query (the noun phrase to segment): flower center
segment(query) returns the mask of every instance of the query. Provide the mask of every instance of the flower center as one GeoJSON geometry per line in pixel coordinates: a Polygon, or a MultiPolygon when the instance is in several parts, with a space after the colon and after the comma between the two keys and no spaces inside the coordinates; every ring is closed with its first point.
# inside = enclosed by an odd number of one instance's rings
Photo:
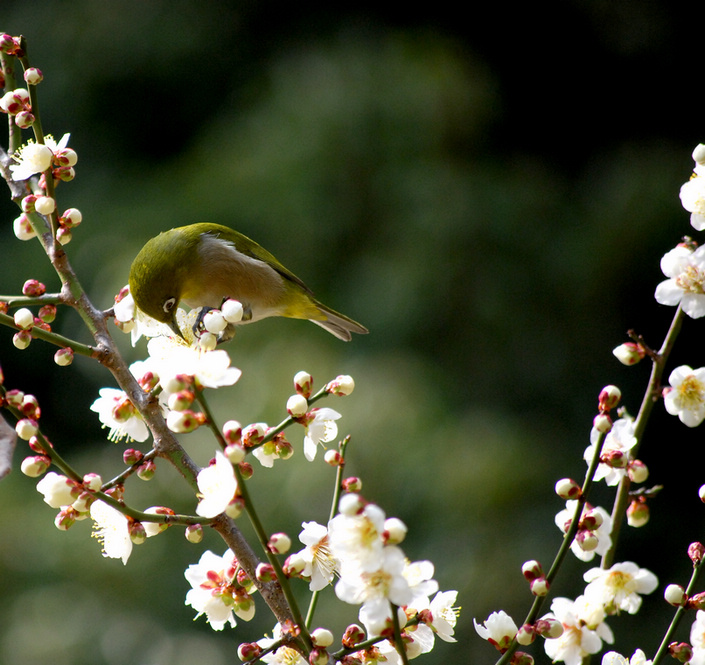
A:
{"type": "Polygon", "coordinates": [[[702,407],[705,396],[705,385],[693,375],[687,376],[678,388],[678,393],[684,407],[688,409],[696,409],[702,407]]]}
{"type": "Polygon", "coordinates": [[[690,293],[701,294],[705,293],[705,289],[703,283],[705,276],[700,272],[698,268],[692,265],[688,265],[680,275],[676,279],[677,285],[685,291],[690,293]]]}

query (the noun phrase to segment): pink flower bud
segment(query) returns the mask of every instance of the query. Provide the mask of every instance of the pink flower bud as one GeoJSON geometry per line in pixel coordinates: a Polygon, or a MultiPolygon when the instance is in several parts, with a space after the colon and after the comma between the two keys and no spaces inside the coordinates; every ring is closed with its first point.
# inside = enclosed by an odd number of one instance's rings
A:
{"type": "Polygon", "coordinates": [[[518,631],[515,637],[518,643],[523,646],[527,646],[531,644],[535,640],[536,636],[536,632],[534,628],[531,624],[523,624],[518,631]]]}
{"type": "Polygon", "coordinates": [[[359,492],[362,488],[362,480],[358,477],[353,476],[346,478],[342,481],[342,488],[347,492],[359,492]]]}
{"type": "Polygon", "coordinates": [[[405,538],[408,531],[408,528],[404,522],[400,519],[395,517],[391,517],[386,519],[384,523],[384,534],[385,544],[394,545],[401,543],[405,538]]]}
{"type": "MultiPolygon", "coordinates": [[[[240,516],[243,511],[245,507],[245,503],[243,498],[239,496],[233,498],[225,508],[225,512],[228,517],[235,519],[240,516]]],[[[240,472],[244,479],[247,479],[245,474],[240,472]]]]}
{"type": "Polygon", "coordinates": [[[38,423],[34,420],[26,418],[17,421],[15,428],[18,437],[24,440],[28,440],[32,437],[35,436],[38,430],[38,423]]]}
{"type": "Polygon", "coordinates": [[[537,621],[534,625],[537,633],[543,637],[549,639],[553,639],[559,637],[563,634],[564,630],[562,623],[555,618],[547,616],[537,621]]]}
{"type": "Polygon", "coordinates": [[[226,446],[224,450],[224,454],[232,464],[239,464],[244,460],[246,456],[246,452],[244,448],[241,444],[237,443],[233,443],[226,446]]]}
{"type": "Polygon", "coordinates": [[[648,479],[649,473],[647,466],[641,460],[633,460],[629,462],[627,469],[628,476],[633,483],[643,483],[648,479]]]}
{"type": "Polygon", "coordinates": [[[69,228],[61,226],[58,230],[57,228],[56,237],[57,241],[63,246],[64,246],[71,242],[72,238],[72,234],[69,228]]]}
{"type": "Polygon", "coordinates": [[[20,240],[26,241],[35,237],[36,233],[27,215],[23,213],[13,221],[13,230],[16,237],[20,240]]]}
{"type": "Polygon", "coordinates": [[[150,459],[146,461],[139,465],[137,469],[136,473],[139,478],[144,481],[148,481],[152,479],[156,472],[156,465],[154,461],[150,459]]]}
{"type": "Polygon", "coordinates": [[[239,658],[243,662],[248,662],[253,660],[259,657],[262,651],[261,647],[255,643],[243,643],[239,645],[237,652],[239,658]]]}
{"type": "Polygon", "coordinates": [[[601,433],[607,433],[611,430],[612,426],[612,420],[608,415],[604,414],[598,414],[593,421],[593,425],[596,430],[601,433]]]}
{"type": "Polygon", "coordinates": [[[72,228],[79,225],[82,220],[82,214],[78,209],[70,208],[65,210],[59,220],[61,224],[67,228],[72,228]]]}
{"type": "Polygon", "coordinates": [[[43,75],[40,69],[34,67],[30,67],[24,71],[24,78],[25,82],[29,85],[38,85],[43,79],[43,75]]]}
{"type": "Polygon", "coordinates": [[[622,450],[613,450],[604,451],[600,457],[600,461],[613,468],[626,468],[628,464],[629,460],[628,456],[622,450]]]}
{"type": "Polygon", "coordinates": [[[59,511],[54,521],[56,527],[60,530],[65,531],[75,524],[78,514],[71,506],[66,506],[59,511]]]}
{"type": "Polygon", "coordinates": [[[55,320],[56,316],[57,310],[56,306],[52,304],[46,304],[41,307],[38,313],[39,318],[46,323],[51,323],[55,320]]]}
{"type": "Polygon", "coordinates": [[[32,340],[31,333],[27,330],[22,330],[13,336],[13,344],[17,349],[23,350],[27,348],[30,344],[32,340]]]}
{"type": "Polygon", "coordinates": [[[517,651],[512,658],[511,665],[534,665],[534,658],[530,654],[523,652],[517,651]]]}
{"type": "Polygon", "coordinates": [[[58,349],[54,355],[54,362],[59,366],[68,366],[72,364],[74,357],[74,351],[68,347],[58,349]]]}
{"type": "Polygon", "coordinates": [[[36,455],[27,457],[21,462],[21,469],[22,473],[29,477],[36,478],[42,475],[47,471],[51,464],[50,458],[45,455],[36,455]]]}
{"type": "Polygon", "coordinates": [[[255,423],[250,425],[249,425],[243,429],[242,434],[243,443],[246,448],[255,446],[262,442],[266,434],[268,428],[265,423],[255,423]]]}
{"type": "Polygon", "coordinates": [[[579,499],[582,493],[581,486],[574,480],[569,478],[565,478],[558,481],[555,486],[555,491],[558,496],[565,500],[579,499]]]}
{"type": "Polygon", "coordinates": [[[84,475],[82,480],[85,488],[91,491],[99,491],[102,486],[102,479],[100,475],[92,472],[84,475]]]}
{"type": "Polygon", "coordinates": [[[326,665],[330,662],[330,658],[326,650],[318,647],[314,647],[311,651],[308,658],[309,665],[326,665]]]}
{"type": "Polygon", "coordinates": [[[239,443],[242,435],[242,431],[240,423],[235,420],[229,420],[222,426],[222,433],[225,440],[228,444],[232,444],[239,443]]]}
{"type": "Polygon", "coordinates": [[[194,544],[200,543],[203,539],[204,533],[203,527],[199,524],[187,525],[185,532],[185,536],[188,541],[194,544]]]}
{"type": "Polygon", "coordinates": [[[603,523],[603,518],[600,513],[595,511],[590,510],[581,517],[579,527],[589,531],[593,531],[599,528],[603,523]]]}
{"type": "Polygon", "coordinates": [[[688,555],[694,565],[699,565],[702,560],[705,553],[705,546],[697,541],[690,544],[688,548],[688,555]]]}
{"type": "Polygon", "coordinates": [[[705,591],[700,593],[696,594],[691,597],[687,599],[687,603],[688,607],[701,610],[705,609],[705,591]]]}
{"type": "Polygon", "coordinates": [[[581,549],[586,552],[593,551],[599,544],[598,538],[593,531],[585,530],[579,530],[576,535],[575,539],[581,549]]]}
{"type": "Polygon", "coordinates": [[[276,580],[276,575],[273,566],[270,564],[261,562],[257,565],[256,572],[256,576],[257,580],[264,583],[271,582],[276,580]]]}
{"type": "Polygon", "coordinates": [[[301,394],[295,394],[288,398],[286,409],[290,416],[296,418],[306,414],[308,407],[307,399],[301,394]]]}
{"type": "Polygon", "coordinates": [[[351,624],[346,629],[341,641],[343,646],[348,649],[355,647],[358,644],[365,640],[366,635],[362,627],[356,624],[351,624]]]}
{"type": "Polygon", "coordinates": [[[15,123],[20,129],[26,129],[30,127],[34,124],[36,118],[35,118],[34,114],[29,111],[23,111],[18,112],[14,117],[15,123]]]}
{"type": "Polygon", "coordinates": [[[294,386],[297,393],[308,399],[311,394],[313,386],[313,379],[311,375],[304,371],[299,371],[294,377],[294,386]]]}
{"type": "Polygon", "coordinates": [[[686,663],[693,659],[693,650],[691,645],[684,642],[680,643],[672,642],[668,648],[670,656],[682,663],[686,663]]]}
{"type": "Polygon", "coordinates": [[[632,501],[627,509],[627,523],[631,526],[636,528],[644,526],[649,521],[650,513],[648,506],[645,502],[636,499],[632,501]]]}
{"type": "Polygon", "coordinates": [[[191,432],[198,428],[201,424],[201,420],[197,414],[191,410],[184,410],[182,411],[170,411],[167,415],[166,422],[169,429],[176,433],[186,433],[191,432]]]}
{"type": "Polygon", "coordinates": [[[131,541],[135,544],[143,544],[147,538],[147,534],[144,525],[140,522],[135,521],[131,521],[128,528],[131,541]]]}
{"type": "Polygon", "coordinates": [[[330,393],[340,396],[346,396],[352,393],[355,386],[354,379],[348,375],[340,375],[326,385],[325,390],[330,393]]]}
{"type": "Polygon", "coordinates": [[[282,554],[288,551],[291,547],[291,540],[287,534],[283,533],[275,533],[270,538],[267,545],[269,550],[275,554],[282,554]]]}
{"type": "Polygon", "coordinates": [[[601,411],[609,411],[617,405],[621,399],[621,391],[615,385],[609,385],[604,387],[600,393],[598,399],[598,404],[601,411]]]}
{"type": "Polygon", "coordinates": [[[545,577],[540,577],[530,582],[530,589],[531,593],[535,596],[542,597],[547,595],[550,589],[550,585],[545,577]]]}
{"type": "Polygon", "coordinates": [[[525,562],[522,566],[522,573],[527,580],[531,581],[543,576],[543,571],[540,562],[534,560],[530,560],[525,562]]]}
{"type": "Polygon", "coordinates": [[[307,563],[300,553],[297,552],[287,557],[283,565],[283,572],[289,577],[295,577],[301,574],[306,567],[307,563]]]}
{"type": "Polygon", "coordinates": [[[344,461],[339,451],[332,449],[328,449],[324,454],[324,461],[331,466],[336,467],[340,465],[344,461]]]}
{"type": "Polygon", "coordinates": [[[178,411],[183,411],[189,408],[195,399],[195,396],[192,390],[182,390],[175,393],[170,394],[168,400],[168,406],[171,410],[178,411]]]}
{"type": "Polygon", "coordinates": [[[622,364],[629,366],[636,364],[644,358],[645,354],[645,350],[643,346],[632,342],[628,342],[621,345],[612,350],[614,355],[622,364]]]}
{"type": "Polygon", "coordinates": [[[311,632],[312,643],[316,646],[324,649],[330,647],[333,643],[334,639],[333,635],[331,631],[327,629],[319,627],[315,629],[311,632]]]}

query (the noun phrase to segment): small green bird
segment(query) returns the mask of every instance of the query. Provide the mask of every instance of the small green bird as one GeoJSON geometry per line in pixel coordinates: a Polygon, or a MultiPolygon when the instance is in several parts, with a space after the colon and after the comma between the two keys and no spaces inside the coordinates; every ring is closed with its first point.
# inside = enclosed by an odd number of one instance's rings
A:
{"type": "MultiPolygon", "coordinates": [[[[202,312],[219,307],[229,298],[240,301],[245,311],[241,323],[250,323],[271,316],[279,316],[310,320],[344,341],[350,341],[352,332],[363,334],[369,332],[364,326],[324,305],[315,299],[310,289],[271,254],[251,239],[225,226],[208,223],[197,223],[164,231],[147,242],[132,263],[129,279],[130,291],[138,308],[147,315],[170,326],[175,333],[182,336],[175,319],[176,307],[182,302],[191,308],[205,308],[202,312]]],[[[235,333],[232,323],[220,340],[229,339],[235,333]]]]}

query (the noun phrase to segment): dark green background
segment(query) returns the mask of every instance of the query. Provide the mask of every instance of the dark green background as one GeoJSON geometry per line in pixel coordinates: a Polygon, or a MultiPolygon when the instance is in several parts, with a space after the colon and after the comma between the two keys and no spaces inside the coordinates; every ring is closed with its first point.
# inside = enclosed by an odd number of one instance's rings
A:
{"type": "MultiPolygon", "coordinates": [[[[371,333],[346,345],[306,322],[271,320],[243,329],[228,350],[244,378],[212,398],[219,419],[279,422],[295,371],[306,368],[320,384],[339,373],[352,373],[358,386],[351,398],[326,403],[342,412],[341,434],[352,433],[349,472],[362,476],[365,495],[411,527],[404,549],[411,559],[432,559],[441,589],[459,589],[458,645],[440,644],[424,663],[494,663],[495,653],[476,636],[471,622],[503,607],[520,623],[530,603],[519,567],[529,557],[549,563],[560,541],[552,517],[562,506],[551,490],[557,478],[584,475],[583,455],[601,386],[617,382],[632,414],[638,409],[649,367],[622,368],[610,354],[632,326],[658,347],[674,312],[653,301],[661,256],[692,229],[676,195],[693,168],[690,153],[703,136],[700,77],[702,11],[682,2],[563,1],[516,5],[400,7],[390,3],[310,3],[288,7],[266,2],[6,2],[0,10],[0,30],[27,36],[31,61],[46,74],[39,90],[44,128],[58,139],[67,131],[79,156],[76,181],[59,186],[59,208],[79,207],[85,219],[67,250],[91,298],[103,308],[126,281],[130,262],[145,240],[163,229],[200,220],[228,224],[262,243],[314,289],[321,300],[368,325],[371,333]]],[[[127,566],[102,558],[85,522],[61,534],[32,482],[16,471],[0,485],[2,535],[0,542],[0,662],[32,665],[233,663],[238,642],[257,638],[273,625],[262,603],[254,623],[215,634],[182,603],[188,586],[181,574],[201,553],[175,528],[135,550],[127,566]]],[[[633,559],[657,573],[662,583],[639,616],[611,619],[624,654],[640,646],[653,653],[667,622],[662,586],[689,576],[685,547],[702,534],[700,430],[688,430],[659,407],[641,453],[655,483],[666,484],[645,530],[628,532],[617,559],[633,559]]],[[[0,330],[0,358],[8,388],[21,388],[40,397],[46,434],[81,471],[118,474],[122,447],[108,443],[88,407],[111,378],[101,367],[79,358],[70,369],[54,368],[51,348],[37,341],[24,353],[11,346],[12,331],[0,330]]],[[[301,454],[302,431],[290,430],[298,454],[269,473],[257,470],[252,486],[269,528],[297,535],[302,520],[325,520],[332,476],[322,464],[308,465],[301,454]]],[[[36,243],[19,243],[10,231],[15,208],[2,203],[0,293],[16,293],[29,276],[59,287],[36,243]]],[[[161,465],[152,484],[132,483],[127,494],[139,507],[164,502],[188,513],[194,506],[177,474],[161,465]]],[[[672,364],[703,365],[700,323],[688,321],[672,364]]],[[[357,612],[324,599],[317,620],[339,633],[357,612]]],[[[558,596],[579,594],[582,566],[572,561],[553,589],[558,596]]],[[[183,444],[201,465],[214,451],[206,436],[190,435],[183,444]]],[[[71,312],[62,314],[54,329],[86,341],[80,320],[71,312]]],[[[131,360],[145,354],[116,332],[131,360]]],[[[214,533],[204,543],[219,553],[223,548],[214,533]]],[[[537,644],[537,662],[548,662],[537,644]]]]}

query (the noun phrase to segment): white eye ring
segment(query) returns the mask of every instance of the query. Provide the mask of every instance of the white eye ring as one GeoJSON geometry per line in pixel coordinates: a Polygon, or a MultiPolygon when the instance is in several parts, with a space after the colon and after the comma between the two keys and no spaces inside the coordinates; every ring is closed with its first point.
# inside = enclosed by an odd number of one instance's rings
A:
{"type": "Polygon", "coordinates": [[[171,297],[164,302],[163,307],[163,308],[166,313],[170,313],[176,304],[176,299],[175,297],[171,297]]]}

